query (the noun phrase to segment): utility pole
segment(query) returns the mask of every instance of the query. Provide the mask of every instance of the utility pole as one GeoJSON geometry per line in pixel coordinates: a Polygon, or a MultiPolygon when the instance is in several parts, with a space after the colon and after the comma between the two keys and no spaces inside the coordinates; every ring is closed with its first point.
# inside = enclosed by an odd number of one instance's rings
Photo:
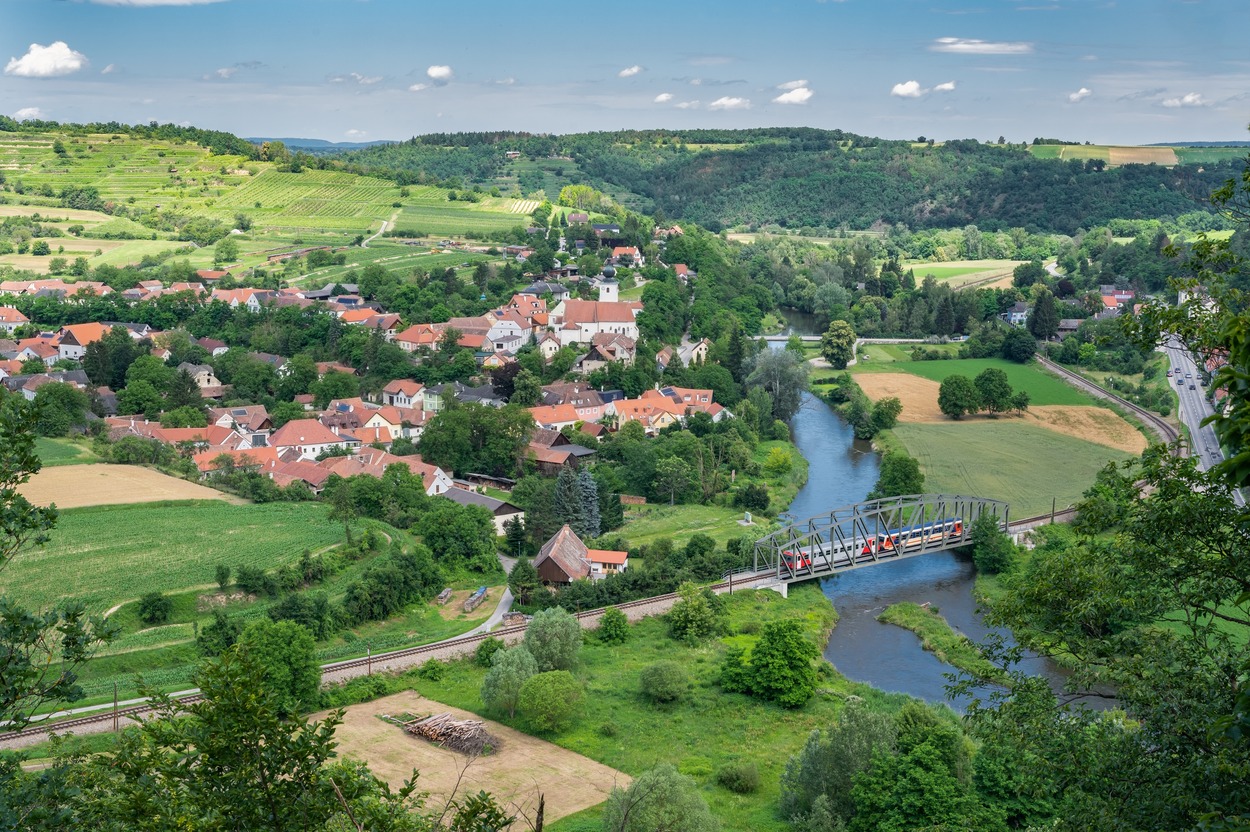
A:
{"type": "Polygon", "coordinates": [[[118,728],[118,688],[117,681],[114,681],[113,688],[114,688],[113,707],[113,732],[117,734],[118,728]]]}
{"type": "Polygon", "coordinates": [[[367,675],[372,676],[372,666],[371,647],[371,643],[367,643],[367,675]]]}

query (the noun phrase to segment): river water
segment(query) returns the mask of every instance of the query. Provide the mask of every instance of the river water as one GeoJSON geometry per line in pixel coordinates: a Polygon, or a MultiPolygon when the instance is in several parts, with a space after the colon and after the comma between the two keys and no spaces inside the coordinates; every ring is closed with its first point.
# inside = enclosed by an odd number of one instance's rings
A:
{"type": "MultiPolygon", "coordinates": [[[[884,608],[899,601],[931,602],[957,631],[978,642],[991,632],[977,611],[973,593],[975,568],[969,559],[947,551],[855,570],[821,580],[821,589],[838,611],[839,619],[823,654],[845,676],[883,690],[903,693],[931,702],[946,702],[961,711],[967,703],[948,699],[946,674],[955,671],[921,648],[917,635],[905,629],[875,620],[884,608]]],[[[786,511],[796,521],[863,501],[876,482],[880,460],[867,441],[856,440],[850,427],[820,397],[804,392],[802,406],[791,424],[795,442],[809,464],[809,478],[786,511]]],[[[1057,689],[1066,677],[1063,670],[1048,660],[1028,657],[1020,669],[1046,676],[1057,689]]],[[[808,335],[801,322],[790,331],[808,335]]]]}

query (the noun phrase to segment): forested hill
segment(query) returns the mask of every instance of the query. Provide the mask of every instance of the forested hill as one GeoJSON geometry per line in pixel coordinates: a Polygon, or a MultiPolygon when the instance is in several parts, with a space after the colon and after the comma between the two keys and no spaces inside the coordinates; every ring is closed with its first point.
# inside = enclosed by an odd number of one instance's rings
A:
{"type": "Polygon", "coordinates": [[[1239,164],[1227,162],[1177,166],[1131,165],[1113,168],[1100,161],[1065,161],[1035,157],[1021,145],[988,145],[970,139],[935,145],[874,139],[838,131],[772,128],[751,130],[649,131],[542,136],[514,133],[443,134],[344,154],[345,163],[401,171],[416,178],[460,177],[467,184],[494,185],[521,178],[526,159],[543,165],[552,157],[565,157],[573,163],[563,175],[627,197],[641,210],[696,222],[710,228],[774,223],[790,227],[867,228],[876,223],[903,223],[914,229],[975,224],[986,231],[1019,227],[1066,234],[1116,219],[1171,218],[1206,207],[1205,196],[1235,174],[1239,164]],[[505,160],[509,149],[523,153],[521,162],[505,160]]]}

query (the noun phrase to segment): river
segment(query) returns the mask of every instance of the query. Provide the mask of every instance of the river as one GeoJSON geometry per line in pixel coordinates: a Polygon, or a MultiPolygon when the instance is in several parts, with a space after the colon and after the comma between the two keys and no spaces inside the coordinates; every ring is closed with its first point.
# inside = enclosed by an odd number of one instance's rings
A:
{"type": "MultiPolygon", "coordinates": [[[[945,674],[955,671],[921,648],[918,636],[907,630],[875,620],[884,608],[899,601],[928,602],[937,607],[953,628],[978,642],[991,632],[977,611],[973,593],[975,568],[969,559],[947,551],[865,568],[822,579],[821,587],[840,617],[823,654],[845,677],[885,690],[904,693],[931,702],[946,702],[961,712],[967,703],[947,698],[945,674]]],[[[800,520],[864,500],[877,479],[880,460],[867,441],[856,440],[851,429],[821,398],[804,392],[802,404],[791,425],[795,443],[809,463],[809,479],[786,510],[793,519],[800,520]]],[[[1062,685],[1066,672],[1048,660],[1032,657],[1020,665],[1025,671],[1045,675],[1055,688],[1062,685]]],[[[801,322],[791,319],[790,333],[808,334],[801,322]]]]}

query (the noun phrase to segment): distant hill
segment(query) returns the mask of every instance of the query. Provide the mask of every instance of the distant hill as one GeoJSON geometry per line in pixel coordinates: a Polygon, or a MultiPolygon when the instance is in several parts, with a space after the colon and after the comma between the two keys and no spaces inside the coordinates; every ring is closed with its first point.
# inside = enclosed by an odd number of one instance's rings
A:
{"type": "MultiPolygon", "coordinates": [[[[559,182],[577,177],[637,210],[692,221],[714,230],[742,225],[835,230],[905,225],[912,229],[977,226],[982,230],[1017,228],[1068,234],[1116,219],[1160,219],[1208,209],[1207,196],[1242,168],[1238,153],[1206,149],[1168,154],[1171,165],[1131,163],[1116,166],[1107,148],[1053,146],[1040,156],[1022,145],[995,145],[965,139],[940,143],[894,141],[814,128],[763,128],[750,130],[632,131],[555,136],[500,133],[442,134],[348,152],[340,160],[351,169],[412,178],[414,182],[434,180],[505,189],[519,185],[525,194],[540,186],[554,200],[559,182]]],[[[1147,152],[1129,162],[1153,161],[1147,152]]]]}
{"type": "Polygon", "coordinates": [[[1202,147],[1250,147],[1250,141],[1244,140],[1239,140],[1235,141],[1199,141],[1177,142],[1163,142],[1150,144],[1145,146],[1202,147]]]}
{"type": "Polygon", "coordinates": [[[342,152],[395,143],[393,140],[378,140],[366,142],[333,142],[325,140],[312,138],[262,137],[247,137],[246,141],[258,144],[265,142],[282,141],[288,148],[313,151],[342,152]]]}

